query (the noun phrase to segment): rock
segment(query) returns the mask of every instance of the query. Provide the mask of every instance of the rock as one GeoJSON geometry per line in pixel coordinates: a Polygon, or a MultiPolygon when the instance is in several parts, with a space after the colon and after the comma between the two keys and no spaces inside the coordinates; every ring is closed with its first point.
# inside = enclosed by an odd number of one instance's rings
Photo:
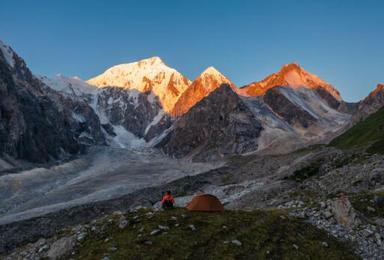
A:
{"type": "Polygon", "coordinates": [[[169,230],[169,227],[168,226],[158,225],[158,228],[161,230],[165,230],[163,231],[168,230],[169,230]]]}
{"type": "Polygon", "coordinates": [[[143,243],[147,245],[151,245],[154,243],[152,241],[148,240],[143,243]]]}
{"type": "Polygon", "coordinates": [[[113,246],[114,247],[110,247],[109,250],[110,251],[114,251],[112,252],[117,251],[117,248],[113,246]]]}
{"type": "Polygon", "coordinates": [[[118,225],[120,229],[122,229],[126,228],[128,224],[128,219],[127,221],[124,217],[124,219],[122,219],[119,221],[119,225],[118,225]]]}
{"type": "Polygon", "coordinates": [[[79,242],[84,240],[87,234],[84,232],[80,233],[77,235],[77,241],[79,241],[79,242]]]}
{"type": "Polygon", "coordinates": [[[50,247],[46,244],[44,245],[38,249],[38,253],[41,253],[47,251],[49,248],[50,247]]]}
{"type": "Polygon", "coordinates": [[[105,256],[100,260],[109,260],[111,259],[107,256],[105,256]]]}
{"type": "Polygon", "coordinates": [[[323,241],[325,242],[322,242],[322,246],[324,247],[328,247],[329,246],[327,242],[323,241]]]}
{"type": "Polygon", "coordinates": [[[121,216],[123,214],[122,211],[115,211],[111,214],[114,216],[121,216]]]}
{"type": "Polygon", "coordinates": [[[37,246],[42,246],[46,244],[46,240],[47,239],[41,238],[36,242],[37,246]]]}
{"type": "Polygon", "coordinates": [[[328,219],[332,217],[334,215],[328,210],[326,210],[323,214],[326,219],[328,219]]]}
{"type": "Polygon", "coordinates": [[[237,246],[241,246],[242,244],[240,241],[235,239],[236,240],[232,240],[231,243],[237,245],[237,246]]]}
{"type": "Polygon", "coordinates": [[[162,231],[160,229],[156,229],[152,231],[151,231],[150,235],[152,235],[152,236],[160,234],[162,231]]]}
{"type": "Polygon", "coordinates": [[[367,238],[373,235],[375,233],[373,231],[367,228],[362,231],[363,235],[367,238]]]}
{"type": "Polygon", "coordinates": [[[173,216],[172,215],[170,219],[173,221],[177,221],[177,217],[173,216]]]}
{"type": "Polygon", "coordinates": [[[342,195],[337,199],[332,202],[332,204],[331,209],[336,220],[338,224],[345,226],[343,227],[351,228],[360,223],[360,222],[347,196],[343,195],[342,195]]]}
{"type": "Polygon", "coordinates": [[[375,233],[375,237],[378,245],[381,245],[382,244],[381,235],[379,233],[375,233]]]}
{"type": "Polygon", "coordinates": [[[192,231],[196,231],[196,227],[192,224],[188,225],[188,228],[192,230],[192,231]]]}
{"type": "Polygon", "coordinates": [[[375,212],[376,211],[373,207],[367,206],[367,210],[371,212],[375,212]]]}
{"type": "Polygon", "coordinates": [[[47,257],[51,259],[57,259],[62,258],[68,254],[74,249],[76,242],[74,237],[63,237],[53,243],[47,253],[47,257]]]}

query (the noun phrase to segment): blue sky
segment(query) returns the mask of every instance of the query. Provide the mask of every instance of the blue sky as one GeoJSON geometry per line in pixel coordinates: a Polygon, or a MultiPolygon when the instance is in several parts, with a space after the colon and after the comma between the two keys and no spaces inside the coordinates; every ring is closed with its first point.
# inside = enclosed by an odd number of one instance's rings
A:
{"type": "Polygon", "coordinates": [[[159,56],[169,65],[192,79],[209,66],[214,66],[239,86],[259,80],[276,71],[284,64],[297,61],[307,70],[332,83],[347,101],[356,101],[364,97],[380,82],[384,82],[384,20],[382,16],[384,9],[384,1],[376,0],[283,1],[200,0],[186,1],[179,0],[133,1],[106,1],[86,0],[46,1],[0,0],[0,39],[11,45],[27,62],[30,68],[36,73],[50,76],[60,73],[70,76],[77,76],[87,79],[100,73],[112,65],[129,62],[152,56],[159,56]]]}

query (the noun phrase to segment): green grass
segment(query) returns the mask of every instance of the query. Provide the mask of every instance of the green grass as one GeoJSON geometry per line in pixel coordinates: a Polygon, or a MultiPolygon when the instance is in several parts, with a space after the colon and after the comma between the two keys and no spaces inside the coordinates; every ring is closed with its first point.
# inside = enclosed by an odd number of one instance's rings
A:
{"type": "Polygon", "coordinates": [[[379,153],[384,154],[384,108],[381,109],[364,120],[358,123],[354,126],[338,137],[333,140],[329,145],[343,149],[358,148],[367,148],[367,152],[374,153],[379,153]]]}
{"type": "Polygon", "coordinates": [[[351,202],[354,208],[368,217],[379,217],[384,218],[384,207],[379,207],[375,205],[374,201],[374,197],[377,196],[383,198],[384,198],[384,192],[362,192],[364,193],[360,193],[351,196],[351,202]],[[371,210],[374,209],[374,211],[371,210]]]}
{"type": "Polygon", "coordinates": [[[116,222],[101,221],[98,225],[105,231],[101,234],[89,233],[88,237],[76,250],[75,259],[100,259],[107,254],[111,259],[359,259],[351,251],[350,246],[331,237],[323,231],[319,230],[312,226],[297,219],[290,218],[281,211],[274,210],[264,211],[259,210],[250,212],[240,211],[227,211],[223,213],[190,213],[181,208],[169,211],[157,212],[151,219],[146,216],[146,210],[126,215],[131,223],[128,227],[122,230],[118,228],[116,222]],[[169,232],[151,237],[150,232],[160,224],[169,226],[169,232]],[[240,240],[241,246],[225,241],[240,240]],[[197,230],[193,231],[187,227],[192,223],[197,230]],[[148,240],[152,241],[151,246],[144,243],[148,240]],[[110,251],[110,247],[116,247],[117,251],[110,251]],[[171,220],[172,215],[177,217],[177,221],[171,220]],[[139,215],[138,219],[134,220],[134,215],[139,215]],[[105,243],[106,237],[111,239],[105,243]],[[327,242],[328,246],[324,246],[323,242],[327,242]],[[174,223],[180,223],[177,228],[174,223]]]}

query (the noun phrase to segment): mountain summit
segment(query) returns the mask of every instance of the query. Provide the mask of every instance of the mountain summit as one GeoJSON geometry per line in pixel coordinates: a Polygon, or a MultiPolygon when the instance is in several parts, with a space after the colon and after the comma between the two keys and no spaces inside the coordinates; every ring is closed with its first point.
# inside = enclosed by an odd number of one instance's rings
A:
{"type": "Polygon", "coordinates": [[[331,85],[317,76],[306,71],[300,65],[295,63],[291,63],[283,66],[279,72],[270,75],[263,80],[258,82],[254,82],[245,86],[238,90],[238,94],[245,96],[258,96],[263,95],[270,89],[274,87],[281,86],[285,86],[293,88],[323,89],[333,96],[335,99],[340,101],[341,99],[339,92],[331,85]]]}
{"type": "Polygon", "coordinates": [[[118,87],[126,89],[134,89],[140,92],[152,92],[157,96],[158,96],[164,110],[168,112],[172,109],[179,96],[182,94],[191,82],[184,76],[174,69],[167,66],[159,57],[156,56],[131,63],[117,65],[108,69],[100,75],[90,79],[87,82],[92,85],[100,87],[105,87],[109,86],[118,87]]]}
{"type": "Polygon", "coordinates": [[[184,114],[196,104],[215,90],[222,84],[229,84],[232,89],[236,89],[236,86],[226,77],[216,69],[214,67],[210,66],[200,74],[180,97],[177,102],[176,102],[171,114],[174,116],[180,116],[184,114]]]}

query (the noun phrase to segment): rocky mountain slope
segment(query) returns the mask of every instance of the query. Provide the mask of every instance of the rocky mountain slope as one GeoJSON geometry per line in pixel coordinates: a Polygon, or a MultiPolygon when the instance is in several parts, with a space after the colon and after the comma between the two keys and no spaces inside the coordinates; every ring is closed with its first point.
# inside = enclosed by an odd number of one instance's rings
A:
{"type": "Polygon", "coordinates": [[[259,140],[259,152],[274,153],[291,151],[312,143],[327,142],[346,126],[350,120],[350,112],[349,105],[342,100],[337,90],[327,83],[316,76],[306,71],[297,64],[289,64],[282,67],[280,71],[269,76],[262,81],[249,84],[241,88],[237,91],[242,98],[251,109],[262,124],[264,130],[259,140]]]}
{"type": "Polygon", "coordinates": [[[171,129],[161,142],[156,145],[166,153],[177,158],[186,157],[205,161],[216,160],[231,154],[239,154],[257,150],[257,140],[262,129],[260,122],[258,122],[250,110],[228,84],[223,84],[204,99],[199,102],[175,122],[171,129]]]}
{"type": "Polygon", "coordinates": [[[97,115],[104,130],[109,144],[113,146],[122,147],[130,147],[130,140],[125,139],[138,139],[142,138],[144,143],[160,135],[165,129],[169,128],[172,122],[171,118],[163,109],[158,97],[151,92],[140,92],[134,89],[125,89],[118,87],[96,87],[76,78],[71,78],[60,75],[53,78],[40,77],[44,83],[65,96],[73,100],[80,100],[88,103],[93,109],[97,115]]]}
{"type": "Polygon", "coordinates": [[[51,159],[58,159],[65,155],[79,153],[87,145],[104,143],[104,137],[97,117],[93,110],[84,102],[75,102],[60,95],[48,88],[30,72],[25,63],[10,47],[0,41],[0,113],[1,117],[0,124],[0,150],[2,159],[8,156],[18,159],[23,159],[35,162],[46,162],[51,159]]]}
{"type": "Polygon", "coordinates": [[[374,91],[373,91],[364,99],[358,104],[357,110],[354,114],[352,120],[353,123],[355,123],[363,119],[364,119],[371,114],[377,111],[382,107],[384,106],[384,84],[378,84],[374,91]]]}

